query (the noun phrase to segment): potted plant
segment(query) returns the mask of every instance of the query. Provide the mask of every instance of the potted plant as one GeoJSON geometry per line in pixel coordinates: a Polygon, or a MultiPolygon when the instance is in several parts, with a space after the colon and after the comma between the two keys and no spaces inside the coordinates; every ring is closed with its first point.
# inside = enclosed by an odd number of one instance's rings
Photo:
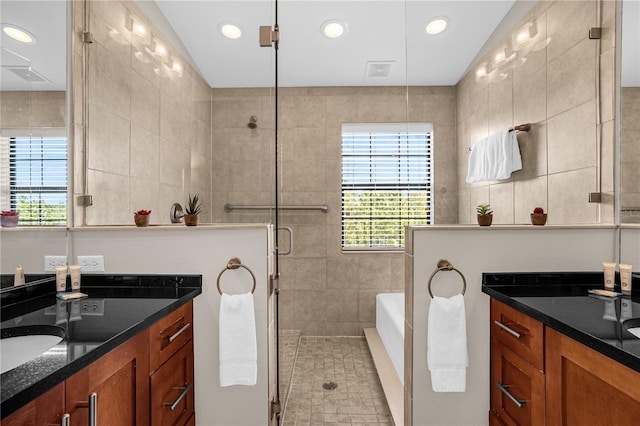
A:
{"type": "Polygon", "coordinates": [[[493,212],[489,204],[481,204],[476,207],[477,215],[477,221],[480,226],[489,226],[492,224],[493,212]]]}
{"type": "Polygon", "coordinates": [[[1,212],[0,221],[2,227],[16,227],[18,223],[19,219],[19,212],[13,211],[14,210],[9,210],[7,211],[3,211],[1,212]]]}
{"type": "Polygon", "coordinates": [[[143,209],[139,210],[134,213],[134,217],[135,225],[138,227],[145,227],[149,225],[150,219],[151,210],[147,210],[143,209]]]}
{"type": "Polygon", "coordinates": [[[536,207],[530,215],[531,221],[532,224],[541,226],[546,224],[547,218],[547,213],[544,213],[544,209],[541,207],[536,207]]]}
{"type": "Polygon", "coordinates": [[[197,194],[193,195],[189,194],[189,198],[185,210],[184,221],[185,225],[190,226],[197,226],[198,222],[198,216],[201,210],[201,204],[199,200],[199,195],[197,194]]]}

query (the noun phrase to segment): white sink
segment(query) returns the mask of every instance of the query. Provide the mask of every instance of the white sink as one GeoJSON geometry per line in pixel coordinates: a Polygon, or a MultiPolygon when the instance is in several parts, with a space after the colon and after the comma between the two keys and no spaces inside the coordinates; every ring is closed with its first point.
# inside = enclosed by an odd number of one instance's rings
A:
{"type": "Polygon", "coordinates": [[[640,326],[638,327],[628,328],[627,331],[628,331],[637,337],[640,338],[640,326]]]}
{"type": "Polygon", "coordinates": [[[52,326],[30,328],[24,327],[18,327],[3,331],[0,341],[0,374],[10,370],[35,358],[43,354],[63,340],[64,334],[64,329],[52,326]]]}

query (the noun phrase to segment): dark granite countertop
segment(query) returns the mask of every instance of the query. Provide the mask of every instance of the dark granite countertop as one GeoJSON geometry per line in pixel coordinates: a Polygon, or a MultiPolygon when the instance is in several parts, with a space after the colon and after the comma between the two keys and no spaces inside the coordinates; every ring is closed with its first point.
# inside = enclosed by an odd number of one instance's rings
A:
{"type": "Polygon", "coordinates": [[[2,419],[96,360],[108,352],[200,294],[202,279],[200,275],[83,275],[81,292],[88,294],[88,298],[65,301],[58,300],[55,295],[55,285],[54,281],[12,288],[5,288],[0,291],[1,309],[1,329],[24,326],[55,325],[63,328],[65,332],[64,339],[42,355],[0,375],[1,398],[0,409],[2,419]]]}
{"type": "MultiPolygon", "coordinates": [[[[603,289],[603,272],[567,272],[565,273],[484,273],[482,289],[484,293],[532,317],[546,325],[609,357],[635,370],[640,372],[640,339],[625,329],[625,321],[640,327],[640,275],[633,273],[632,295],[613,298],[596,297],[589,295],[588,289],[603,289]]],[[[615,289],[619,292],[619,283],[615,289]]]]}

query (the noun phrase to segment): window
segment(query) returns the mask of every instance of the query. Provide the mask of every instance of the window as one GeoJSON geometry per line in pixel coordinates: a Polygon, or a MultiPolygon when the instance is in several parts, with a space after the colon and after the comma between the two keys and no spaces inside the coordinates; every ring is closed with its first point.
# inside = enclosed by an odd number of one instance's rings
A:
{"type": "Polygon", "coordinates": [[[67,141],[65,137],[10,137],[9,142],[9,205],[12,210],[17,210],[20,214],[20,225],[49,226],[66,226],[67,182],[67,141]]]}
{"type": "Polygon", "coordinates": [[[404,228],[408,225],[430,224],[432,211],[431,204],[431,160],[432,125],[428,123],[399,123],[395,124],[342,124],[342,246],[343,250],[384,249],[396,249],[404,247],[404,228]]]}

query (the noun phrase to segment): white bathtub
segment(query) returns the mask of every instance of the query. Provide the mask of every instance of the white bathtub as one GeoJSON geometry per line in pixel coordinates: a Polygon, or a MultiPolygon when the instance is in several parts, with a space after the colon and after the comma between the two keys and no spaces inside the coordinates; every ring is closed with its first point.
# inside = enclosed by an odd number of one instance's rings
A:
{"type": "Polygon", "coordinates": [[[376,328],[388,354],[391,359],[396,372],[401,383],[404,383],[404,293],[381,293],[376,295],[376,328]]]}

